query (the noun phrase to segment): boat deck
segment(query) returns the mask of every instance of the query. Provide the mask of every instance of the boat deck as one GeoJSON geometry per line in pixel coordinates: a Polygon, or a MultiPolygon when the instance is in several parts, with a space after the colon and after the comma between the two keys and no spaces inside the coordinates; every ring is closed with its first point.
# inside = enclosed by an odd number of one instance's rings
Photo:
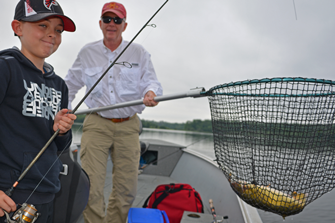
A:
{"type": "MultiPolygon", "coordinates": [[[[133,204],[133,207],[142,207],[145,201],[150,194],[154,191],[157,186],[161,184],[178,183],[178,182],[170,177],[154,175],[140,174],[138,177],[137,195],[133,204]]],[[[111,192],[112,186],[112,166],[113,168],[112,162],[108,159],[107,172],[104,190],[105,203],[108,204],[108,199],[111,192]]],[[[83,215],[78,219],[77,223],[84,223],[83,215]]]]}
{"type": "MultiPolygon", "coordinates": [[[[238,198],[231,188],[227,180],[222,173],[222,172],[214,162],[208,158],[194,151],[186,150],[182,146],[160,140],[143,140],[146,144],[149,152],[155,152],[156,156],[156,162],[148,165],[144,170],[142,174],[139,175],[138,180],[137,195],[132,207],[142,207],[145,201],[158,185],[173,183],[188,183],[198,191],[203,201],[205,216],[211,218],[211,213],[208,200],[212,199],[217,214],[221,216],[229,216],[229,221],[239,223],[262,223],[256,209],[248,205],[238,198]]],[[[108,200],[112,187],[112,162],[108,160],[106,181],[104,191],[105,201],[108,205],[108,200]]],[[[76,223],[84,223],[82,215],[76,223]]]]}

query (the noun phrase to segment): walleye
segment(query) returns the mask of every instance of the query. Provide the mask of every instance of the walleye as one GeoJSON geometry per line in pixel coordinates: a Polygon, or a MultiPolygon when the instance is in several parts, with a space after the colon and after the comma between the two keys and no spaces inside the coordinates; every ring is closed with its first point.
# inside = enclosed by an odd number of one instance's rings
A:
{"type": "Polygon", "coordinates": [[[233,182],[229,181],[235,191],[243,200],[252,205],[258,208],[280,214],[284,218],[289,215],[296,214],[302,211],[306,204],[306,194],[302,193],[298,193],[295,191],[290,195],[288,194],[270,187],[270,186],[257,185],[250,183],[239,181],[233,182]]]}

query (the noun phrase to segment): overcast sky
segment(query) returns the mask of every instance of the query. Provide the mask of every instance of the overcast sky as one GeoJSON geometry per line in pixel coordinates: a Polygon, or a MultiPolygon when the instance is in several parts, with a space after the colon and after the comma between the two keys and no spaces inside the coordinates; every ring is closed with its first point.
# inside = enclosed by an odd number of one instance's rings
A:
{"type": "MultiPolygon", "coordinates": [[[[196,87],[203,87],[207,90],[216,85],[232,82],[253,79],[279,77],[306,77],[335,80],[335,64],[334,60],[335,46],[335,0],[208,0],[204,1],[196,0],[170,0],[151,22],[157,28],[147,27],[134,42],[141,44],[150,52],[157,75],[163,86],[165,95],[181,93],[196,87]]],[[[108,1],[96,0],[58,0],[64,12],[76,23],[77,29],[75,33],[64,32],[61,46],[53,55],[45,60],[54,66],[56,73],[63,78],[74,61],[79,51],[86,43],[102,39],[102,34],[98,24],[102,6],[108,1]]],[[[186,98],[162,102],[155,108],[148,108],[139,116],[143,119],[159,121],[180,122],[196,119],[210,119],[210,112],[207,98],[186,98]]],[[[126,7],[128,14],[127,18],[128,26],[123,36],[126,40],[131,40],[147,21],[165,1],[161,0],[120,0],[126,7]]],[[[2,12],[0,16],[0,26],[1,34],[0,49],[5,49],[14,46],[20,47],[20,42],[13,34],[11,25],[17,0],[2,0],[2,12]]],[[[78,95],[73,104],[73,108],[84,95],[84,88],[78,95]]],[[[81,109],[87,109],[84,104],[81,109]]]]}

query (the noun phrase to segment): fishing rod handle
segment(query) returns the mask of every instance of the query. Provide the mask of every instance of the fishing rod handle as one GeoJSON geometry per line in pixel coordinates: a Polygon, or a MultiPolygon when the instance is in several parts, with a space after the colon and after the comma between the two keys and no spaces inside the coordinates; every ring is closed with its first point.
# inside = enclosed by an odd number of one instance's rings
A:
{"type": "Polygon", "coordinates": [[[214,221],[212,222],[217,223],[217,219],[216,216],[217,218],[215,210],[213,203],[213,200],[211,199],[209,199],[209,202],[211,211],[213,218],[214,221]]]}
{"type": "Polygon", "coordinates": [[[14,186],[11,187],[11,188],[6,191],[5,190],[5,194],[9,197],[11,197],[14,190],[14,186]]]}

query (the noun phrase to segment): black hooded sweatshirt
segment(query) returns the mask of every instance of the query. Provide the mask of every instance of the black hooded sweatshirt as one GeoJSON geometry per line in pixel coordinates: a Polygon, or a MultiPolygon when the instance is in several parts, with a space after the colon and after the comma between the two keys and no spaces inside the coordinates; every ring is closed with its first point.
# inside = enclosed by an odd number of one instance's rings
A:
{"type": "MultiPolygon", "coordinates": [[[[0,51],[0,85],[0,190],[7,191],[18,179],[21,174],[51,137],[54,133],[53,128],[54,120],[55,116],[60,109],[67,108],[68,100],[68,89],[63,79],[56,75],[52,66],[46,63],[44,65],[44,74],[28,59],[16,48],[0,51]]],[[[57,136],[20,182],[16,188],[11,198],[17,203],[23,204],[35,188],[36,190],[26,203],[37,204],[47,203],[53,200],[55,195],[60,189],[59,173],[62,169],[62,164],[60,160],[57,160],[57,152],[62,150],[70,145],[72,138],[71,130],[62,136],[57,136]],[[39,183],[41,184],[36,188],[39,183]]]]}

